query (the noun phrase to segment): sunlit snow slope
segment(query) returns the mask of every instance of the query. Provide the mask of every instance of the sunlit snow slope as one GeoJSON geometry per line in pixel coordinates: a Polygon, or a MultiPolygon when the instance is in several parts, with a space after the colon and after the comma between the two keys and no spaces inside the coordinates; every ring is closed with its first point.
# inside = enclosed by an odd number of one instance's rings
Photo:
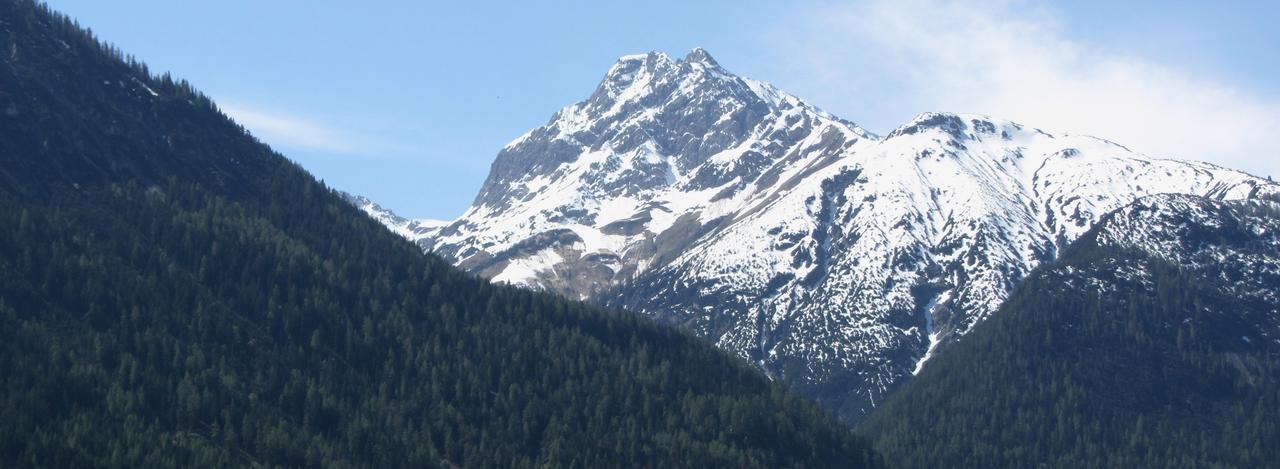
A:
{"type": "Polygon", "coordinates": [[[1210,164],[1150,158],[1100,138],[1050,133],[986,116],[926,113],[881,138],[767,84],[729,74],[700,48],[679,60],[660,53],[621,57],[588,100],[563,108],[548,122],[503,147],[474,203],[463,216],[442,226],[399,219],[366,203],[361,206],[399,232],[466,269],[498,281],[552,290],[606,305],[630,309],[685,326],[794,386],[854,422],[949,342],[958,339],[998,307],[1015,283],[1087,230],[1104,214],[1149,194],[1186,193],[1233,200],[1280,191],[1272,182],[1210,164]]]}

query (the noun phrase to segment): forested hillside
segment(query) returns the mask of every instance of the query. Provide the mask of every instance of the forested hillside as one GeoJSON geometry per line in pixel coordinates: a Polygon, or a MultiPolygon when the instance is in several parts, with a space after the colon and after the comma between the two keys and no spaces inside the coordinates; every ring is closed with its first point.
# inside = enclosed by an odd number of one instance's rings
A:
{"type": "Polygon", "coordinates": [[[88,32],[37,3],[17,0],[0,3],[0,253],[0,465],[12,467],[274,466],[289,467],[857,467],[876,466],[873,454],[845,428],[745,365],[687,335],[628,314],[603,311],[554,296],[498,286],[462,273],[370,220],[309,174],[255,140],[188,84],[149,74],[143,65],[96,41],[88,32]]]}
{"type": "Polygon", "coordinates": [[[1187,467],[1280,467],[1280,314],[1280,203],[1273,201],[1220,202],[1186,196],[1146,198],[1105,218],[1099,227],[1076,243],[1060,261],[1031,275],[992,319],[929,363],[921,373],[874,414],[862,430],[875,439],[886,458],[908,467],[1187,467]]]}

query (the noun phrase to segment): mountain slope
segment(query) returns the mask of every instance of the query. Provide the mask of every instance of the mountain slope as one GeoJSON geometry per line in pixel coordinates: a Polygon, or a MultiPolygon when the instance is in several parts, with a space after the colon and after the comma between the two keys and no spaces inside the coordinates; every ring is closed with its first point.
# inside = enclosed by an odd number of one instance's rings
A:
{"type": "Polygon", "coordinates": [[[1141,199],[1109,216],[1065,253],[1059,261],[1030,275],[995,316],[947,351],[873,414],[862,430],[875,437],[887,457],[908,467],[931,467],[941,464],[969,467],[1025,467],[1036,465],[1083,467],[1273,467],[1280,458],[1280,424],[1273,418],[1280,410],[1280,199],[1225,202],[1188,196],[1158,196],[1141,199]]]}
{"type": "Polygon", "coordinates": [[[868,447],[813,406],[773,384],[749,367],[687,335],[632,316],[610,313],[553,296],[492,284],[459,271],[380,227],[298,167],[255,140],[184,83],[154,78],[67,20],[30,1],[0,3],[0,165],[0,465],[18,467],[207,467],[211,466],[330,467],[615,467],[628,465],[758,467],[874,466],[868,447]]]}
{"type": "Polygon", "coordinates": [[[856,422],[905,379],[921,369],[933,352],[964,335],[995,311],[1018,281],[1089,228],[1103,214],[1145,195],[1180,192],[1234,200],[1278,191],[1274,183],[1209,164],[1149,158],[1114,143],[1087,136],[1055,135],[1014,123],[976,115],[924,114],[881,138],[761,82],[731,75],[700,48],[680,60],[658,53],[620,58],[588,99],[560,110],[549,122],[504,147],[474,203],[466,213],[445,227],[414,231],[409,238],[466,269],[497,281],[551,290],[604,305],[638,311],[687,328],[803,391],[846,419],[856,422]]]}
{"type": "Polygon", "coordinates": [[[415,241],[432,236],[449,222],[429,219],[407,219],[399,216],[366,197],[343,192],[341,195],[350,203],[375,220],[391,229],[397,234],[407,239],[415,241]]]}
{"type": "Polygon", "coordinates": [[[866,133],[851,123],[841,121],[763,83],[747,80],[729,74],[700,48],[679,61],[658,52],[619,59],[589,100],[564,108],[547,124],[512,142],[500,152],[473,206],[460,220],[423,240],[427,247],[458,261],[467,269],[511,283],[552,287],[583,298],[661,259],[673,258],[689,243],[676,232],[696,230],[719,213],[698,218],[692,208],[729,200],[783,160],[828,158],[868,137],[866,133]],[[539,252],[555,244],[552,255],[571,254],[584,265],[569,278],[535,274],[540,271],[525,254],[539,252]],[[622,255],[629,250],[643,250],[633,255],[622,255]]]}

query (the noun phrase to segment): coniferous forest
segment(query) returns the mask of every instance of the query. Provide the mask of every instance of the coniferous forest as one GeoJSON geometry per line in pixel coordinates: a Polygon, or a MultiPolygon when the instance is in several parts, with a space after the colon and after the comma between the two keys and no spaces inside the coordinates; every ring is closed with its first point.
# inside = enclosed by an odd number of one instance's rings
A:
{"type": "MultiPolygon", "coordinates": [[[[1275,304],[1224,292],[1240,285],[1238,266],[1226,262],[1211,274],[1178,266],[1152,253],[1100,245],[1087,235],[1071,247],[1057,263],[1036,271],[1017,288],[1000,312],[937,357],[859,429],[873,439],[884,458],[904,467],[1069,467],[1248,468],[1280,467],[1280,342],[1258,338],[1257,324],[1268,324],[1275,304]],[[1118,272],[1136,272],[1148,276],[1142,283],[1125,280],[1118,272]]],[[[1228,216],[1226,224],[1204,229],[1203,239],[1185,240],[1190,244],[1231,242],[1249,249],[1271,249],[1269,244],[1254,243],[1239,220],[1228,216]]],[[[1276,218],[1273,204],[1251,216],[1276,218]]]]}
{"type": "Polygon", "coordinates": [[[383,228],[296,165],[255,140],[190,85],[167,76],[153,77],[143,64],[100,42],[80,26],[30,0],[0,1],[0,267],[0,465],[11,467],[180,467],[205,466],[322,467],[877,467],[873,452],[847,429],[740,362],[685,334],[625,313],[605,311],[551,295],[490,284],[453,268],[383,228]]]}
{"type": "MultiPolygon", "coordinates": [[[[459,270],[385,228],[296,164],[258,141],[190,83],[160,74],[35,0],[2,0],[0,15],[0,467],[1250,467],[1280,467],[1280,344],[1276,336],[1274,262],[1189,268],[1150,252],[1099,244],[1097,227],[1021,282],[997,313],[937,354],[854,431],[738,359],[687,333],[628,312],[602,309],[555,295],[492,283],[459,270]],[[1251,284],[1244,273],[1273,275],[1251,284]]],[[[1264,260],[1274,258],[1276,201],[1233,205],[1222,224],[1198,228],[1188,247],[1227,242],[1264,260]],[[1246,229],[1246,217],[1270,220],[1271,231],[1246,229]]]]}

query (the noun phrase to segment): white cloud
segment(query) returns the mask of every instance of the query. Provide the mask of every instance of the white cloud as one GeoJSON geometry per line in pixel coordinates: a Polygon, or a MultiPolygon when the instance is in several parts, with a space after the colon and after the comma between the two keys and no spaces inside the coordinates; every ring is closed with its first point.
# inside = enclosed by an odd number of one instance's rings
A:
{"type": "Polygon", "coordinates": [[[223,102],[219,106],[226,114],[245,127],[265,143],[284,149],[299,149],[338,154],[371,157],[382,157],[406,154],[414,151],[414,147],[380,136],[338,127],[310,118],[276,110],[267,110],[234,102],[229,103],[223,102]]]}
{"type": "Polygon", "coordinates": [[[1280,103],[1253,95],[1223,82],[1193,76],[1174,67],[1137,57],[1125,57],[1068,37],[1063,23],[1052,11],[1021,3],[993,1],[959,2],[936,0],[876,0],[822,7],[800,19],[804,32],[784,44],[797,67],[818,71],[803,83],[818,104],[829,98],[856,121],[860,107],[899,118],[923,111],[975,112],[1013,120],[1050,131],[1088,134],[1111,139],[1148,155],[1204,160],[1265,175],[1280,175],[1280,103]],[[839,98],[838,94],[870,93],[874,96],[839,98]]]}

